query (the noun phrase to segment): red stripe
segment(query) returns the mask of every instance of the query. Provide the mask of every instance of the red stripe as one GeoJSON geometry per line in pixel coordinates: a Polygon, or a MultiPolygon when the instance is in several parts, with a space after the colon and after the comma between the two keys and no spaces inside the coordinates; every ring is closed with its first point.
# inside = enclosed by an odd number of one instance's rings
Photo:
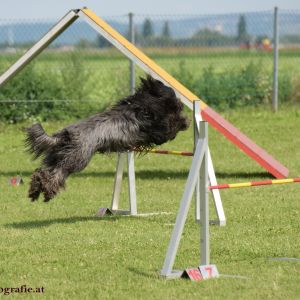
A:
{"type": "Polygon", "coordinates": [[[300,178],[294,178],[293,181],[296,182],[300,182],[300,178]]]}
{"type": "Polygon", "coordinates": [[[157,149],[151,151],[159,154],[169,154],[169,151],[165,150],[155,150],[157,149]]]}
{"type": "Polygon", "coordinates": [[[222,189],[229,188],[229,184],[220,184],[222,185],[210,186],[209,189],[222,189]]]}
{"type": "Polygon", "coordinates": [[[272,180],[266,180],[264,181],[255,181],[251,182],[251,186],[257,186],[264,185],[268,185],[272,184],[272,180]]]}
{"type": "Polygon", "coordinates": [[[165,150],[154,149],[150,151],[150,153],[153,152],[151,153],[164,154],[179,155],[186,156],[193,156],[193,153],[191,152],[184,152],[174,153],[173,151],[165,150]]]}
{"type": "Polygon", "coordinates": [[[181,152],[181,155],[186,156],[192,156],[195,155],[191,152],[181,152]]]}
{"type": "Polygon", "coordinates": [[[277,178],[283,178],[287,177],[288,173],[288,169],[277,161],[269,154],[265,150],[261,148],[231,124],[219,115],[209,107],[207,107],[200,112],[204,120],[208,121],[212,126],[220,132],[234,144],[237,146],[253,159],[257,161],[257,162],[274,176],[277,178]]]}

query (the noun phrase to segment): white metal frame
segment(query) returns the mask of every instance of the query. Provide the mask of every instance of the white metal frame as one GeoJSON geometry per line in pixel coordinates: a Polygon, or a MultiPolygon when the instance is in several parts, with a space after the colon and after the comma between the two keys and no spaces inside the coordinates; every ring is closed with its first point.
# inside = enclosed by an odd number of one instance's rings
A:
{"type": "Polygon", "coordinates": [[[190,170],[181,201],[179,211],[177,215],[176,222],[171,237],[161,274],[161,276],[168,278],[177,278],[182,276],[183,271],[173,270],[173,267],[175,260],[181,237],[187,217],[193,194],[198,181],[199,183],[199,198],[200,202],[197,208],[199,210],[200,218],[200,228],[201,226],[200,234],[201,254],[200,265],[209,265],[210,258],[209,229],[209,214],[208,191],[208,157],[207,134],[207,122],[201,121],[199,124],[199,137],[196,142],[195,151],[190,170]]]}
{"type": "Polygon", "coordinates": [[[119,153],[118,155],[117,164],[114,183],[113,195],[112,200],[111,209],[107,210],[107,213],[110,214],[131,215],[136,216],[137,214],[136,193],[135,182],[134,159],[134,152],[129,152],[127,153],[119,153]],[[123,176],[124,166],[127,155],[127,160],[128,182],[129,206],[129,210],[120,210],[119,207],[123,176]]]}

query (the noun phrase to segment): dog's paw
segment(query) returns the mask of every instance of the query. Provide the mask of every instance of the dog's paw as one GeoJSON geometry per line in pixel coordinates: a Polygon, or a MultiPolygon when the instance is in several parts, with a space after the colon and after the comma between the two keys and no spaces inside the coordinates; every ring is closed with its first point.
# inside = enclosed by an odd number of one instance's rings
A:
{"type": "Polygon", "coordinates": [[[39,197],[40,193],[39,191],[33,191],[35,192],[30,192],[28,196],[30,198],[31,202],[37,201],[39,197]]]}
{"type": "Polygon", "coordinates": [[[44,203],[45,201],[46,203],[50,201],[52,198],[46,197],[45,195],[44,199],[44,203]]]}

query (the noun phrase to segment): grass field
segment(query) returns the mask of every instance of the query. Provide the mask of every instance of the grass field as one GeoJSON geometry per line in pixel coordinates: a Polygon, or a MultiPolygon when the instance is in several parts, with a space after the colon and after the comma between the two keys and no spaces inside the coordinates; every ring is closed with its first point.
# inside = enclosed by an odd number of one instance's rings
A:
{"type": "MultiPolygon", "coordinates": [[[[261,62],[270,71],[273,63],[273,53],[261,51],[230,50],[214,48],[186,48],[175,47],[173,48],[165,48],[141,49],[150,57],[156,61],[170,72],[175,69],[180,61],[186,61],[191,71],[198,72],[210,65],[216,65],[218,70],[223,70],[224,68],[239,67],[246,65],[251,61],[261,62]]],[[[108,50],[86,49],[78,49],[74,52],[70,51],[65,52],[61,51],[46,51],[41,54],[35,59],[41,68],[56,68],[63,67],[65,61],[69,59],[71,55],[79,57],[84,63],[86,67],[99,72],[114,69],[123,69],[124,64],[128,67],[126,57],[116,49],[110,48],[108,50]]],[[[291,50],[281,49],[279,53],[279,68],[282,70],[299,70],[299,49],[291,50]]],[[[2,73],[10,63],[17,60],[22,54],[24,50],[14,54],[1,54],[0,61],[0,70],[2,73]]]]}
{"type": "MultiPolygon", "coordinates": [[[[211,262],[216,264],[221,274],[240,275],[248,279],[222,278],[196,283],[185,280],[165,280],[159,277],[191,161],[188,157],[148,155],[137,157],[136,164],[138,211],[142,213],[151,212],[168,212],[172,214],[148,217],[106,217],[102,219],[95,217],[98,207],[110,206],[115,167],[115,156],[96,155],[84,172],[69,178],[66,190],[50,203],[30,203],[27,197],[29,176],[39,162],[32,162],[23,147],[22,125],[0,125],[0,235],[1,241],[0,264],[0,288],[21,286],[34,287],[44,287],[44,295],[23,294],[19,295],[22,299],[43,297],[47,299],[185,299],[189,298],[206,299],[299,299],[300,262],[275,261],[268,258],[283,257],[300,257],[300,219],[299,185],[295,184],[231,190],[223,190],[221,194],[227,220],[227,227],[211,226],[211,262]],[[8,179],[18,174],[23,177],[25,184],[15,187],[8,185],[8,179]]],[[[225,117],[290,169],[290,177],[299,176],[300,164],[299,148],[300,142],[299,128],[300,107],[284,107],[276,114],[271,113],[267,107],[258,109],[236,110],[225,113],[225,117]]],[[[243,154],[218,133],[209,128],[209,143],[219,183],[226,183],[265,179],[270,177],[262,168],[243,154]]],[[[192,207],[184,232],[175,265],[177,269],[199,265],[199,228],[195,221],[192,207]]],[[[192,150],[192,129],[179,135],[177,139],[164,147],[173,150],[192,150]]],[[[63,123],[44,123],[46,130],[50,133],[62,127],[63,123]]],[[[122,203],[125,209],[127,202],[126,185],[123,186],[122,203]]],[[[210,217],[214,217],[213,206],[210,217]]]]}

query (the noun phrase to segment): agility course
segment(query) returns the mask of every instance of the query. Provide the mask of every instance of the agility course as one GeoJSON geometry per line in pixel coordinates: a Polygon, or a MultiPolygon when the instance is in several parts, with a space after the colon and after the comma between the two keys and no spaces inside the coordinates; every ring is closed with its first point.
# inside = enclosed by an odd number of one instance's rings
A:
{"type": "MultiPolygon", "coordinates": [[[[206,226],[201,226],[202,230],[204,230],[204,227],[207,231],[208,230],[208,226],[207,221],[208,223],[207,213],[205,214],[202,206],[202,216],[203,217],[205,218],[206,226]]],[[[129,159],[128,162],[128,169],[131,170],[132,170],[132,163],[133,161],[129,159]]],[[[198,152],[194,152],[198,154],[197,156],[196,154],[196,160],[197,158],[199,164],[201,164],[201,160],[199,159],[199,155],[202,153],[198,152]]],[[[194,181],[193,185],[196,185],[197,179],[196,181],[194,176],[194,181]]],[[[198,166],[198,168],[196,166],[194,172],[196,173],[197,170],[200,166],[198,166]]],[[[207,191],[202,187],[202,193],[207,191]]],[[[171,263],[167,264],[168,269],[170,269],[170,264],[171,263]]],[[[134,211],[134,208],[130,208],[130,211],[134,211]]],[[[194,245],[196,249],[197,247],[197,243],[195,243],[194,245]]],[[[191,189],[187,189],[187,191],[191,192],[191,189]]],[[[209,262],[209,258],[208,261],[206,258],[206,263],[209,262]]],[[[234,269],[233,274],[237,274],[236,273],[234,269]]],[[[126,156],[122,158],[126,160],[126,156]]],[[[120,164],[120,166],[123,166],[123,164],[120,164]]],[[[174,253],[171,254],[174,256],[174,253]]],[[[119,174],[121,173],[123,172],[119,172],[119,174]]],[[[292,179],[288,179],[286,180],[290,180],[292,179]]],[[[204,222],[204,220],[202,217],[202,219],[204,222]]],[[[205,250],[201,252],[203,253],[205,250]]],[[[197,148],[200,149],[200,147],[197,148]]],[[[17,225],[16,228],[18,228],[17,225]]],[[[225,232],[221,233],[224,234],[224,233],[225,232]]],[[[298,272],[297,269],[296,272],[298,272]]],[[[135,221],[134,219],[133,222],[135,221]]],[[[107,260],[106,263],[107,265],[107,260]]],[[[131,153],[130,155],[132,155],[131,153]]],[[[176,155],[178,155],[177,153],[176,155]]],[[[208,155],[207,153],[206,155],[208,155]]],[[[189,156],[191,156],[190,154],[189,156]]],[[[208,207],[207,205],[206,207],[208,207]]],[[[116,228],[115,226],[114,228],[116,228]]],[[[228,284],[227,282],[226,284],[228,284]]],[[[124,164],[124,161],[123,162],[124,164]]],[[[195,164],[194,165],[195,167],[195,164]]],[[[203,182],[202,183],[203,185],[203,182]]],[[[206,245],[207,247],[207,244],[206,245]]],[[[149,278],[148,279],[149,281],[149,278]]]]}

